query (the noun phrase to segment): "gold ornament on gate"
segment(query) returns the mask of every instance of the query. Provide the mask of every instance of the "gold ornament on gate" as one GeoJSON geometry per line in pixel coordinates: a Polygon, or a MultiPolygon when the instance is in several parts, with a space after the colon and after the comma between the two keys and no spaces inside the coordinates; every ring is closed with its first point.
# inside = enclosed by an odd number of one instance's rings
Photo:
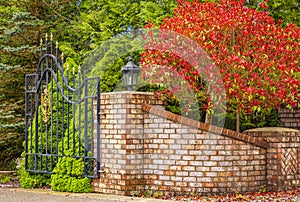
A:
{"type": "Polygon", "coordinates": [[[41,102],[41,112],[43,121],[46,123],[49,121],[51,114],[51,97],[49,96],[48,89],[44,89],[44,92],[42,93],[41,102]]]}

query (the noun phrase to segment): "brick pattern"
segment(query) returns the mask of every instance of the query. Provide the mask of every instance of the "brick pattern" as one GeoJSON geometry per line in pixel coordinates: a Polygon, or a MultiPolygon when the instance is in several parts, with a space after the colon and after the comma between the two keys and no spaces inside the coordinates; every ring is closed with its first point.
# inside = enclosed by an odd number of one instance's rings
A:
{"type": "Polygon", "coordinates": [[[278,110],[278,116],[280,120],[281,125],[282,127],[291,128],[295,129],[300,130],[300,109],[296,109],[290,110],[292,109],[285,109],[283,108],[278,110]]]}
{"type": "Polygon", "coordinates": [[[229,193],[253,191],[258,191],[259,187],[265,184],[266,168],[265,149],[230,138],[212,133],[208,133],[202,130],[169,120],[165,118],[167,112],[161,111],[160,116],[151,114],[145,114],[145,123],[144,127],[145,139],[145,159],[144,176],[147,189],[168,191],[178,193],[195,192],[204,194],[209,193],[229,193]]]}
{"type": "Polygon", "coordinates": [[[295,148],[282,148],[282,152],[281,167],[281,171],[282,175],[292,175],[297,174],[298,169],[297,162],[297,149],[295,148]]]}
{"type": "Polygon", "coordinates": [[[241,133],[224,128],[221,128],[207,124],[200,122],[194,120],[186,117],[179,116],[173,113],[163,110],[164,109],[154,107],[150,105],[145,104],[141,106],[143,110],[152,114],[158,115],[163,117],[169,120],[196,128],[200,130],[206,131],[224,136],[242,141],[248,143],[255,145],[259,147],[267,148],[268,143],[265,139],[258,137],[256,137],[242,133],[241,133]]]}

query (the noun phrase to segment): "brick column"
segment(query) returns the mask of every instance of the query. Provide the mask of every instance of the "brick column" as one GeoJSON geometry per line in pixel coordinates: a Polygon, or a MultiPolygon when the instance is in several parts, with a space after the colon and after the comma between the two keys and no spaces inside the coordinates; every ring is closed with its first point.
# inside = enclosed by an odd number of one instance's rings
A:
{"type": "Polygon", "coordinates": [[[254,136],[262,137],[266,139],[268,143],[267,154],[267,191],[280,191],[290,189],[294,187],[299,187],[300,185],[300,131],[295,130],[286,128],[279,128],[275,127],[273,128],[263,128],[251,130],[246,131],[247,134],[254,136]]]}
{"type": "Polygon", "coordinates": [[[92,183],[95,192],[116,194],[123,195],[129,195],[131,191],[141,190],[144,189],[143,175],[144,163],[144,133],[143,112],[141,108],[142,104],[163,105],[162,101],[155,98],[154,97],[153,93],[135,92],[115,92],[111,93],[105,93],[101,94],[100,119],[100,128],[101,171],[99,179],[94,179],[92,183]]]}

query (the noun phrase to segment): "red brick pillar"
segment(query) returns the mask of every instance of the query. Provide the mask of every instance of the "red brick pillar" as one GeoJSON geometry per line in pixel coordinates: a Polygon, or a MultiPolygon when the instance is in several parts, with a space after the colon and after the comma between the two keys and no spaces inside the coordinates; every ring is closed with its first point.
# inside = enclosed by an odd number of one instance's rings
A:
{"type": "Polygon", "coordinates": [[[266,139],[268,143],[267,154],[267,191],[278,191],[290,189],[296,187],[300,187],[300,131],[295,130],[286,128],[279,128],[275,127],[273,128],[263,128],[246,131],[245,133],[249,134],[249,135],[262,137],[266,139]]]}
{"type": "Polygon", "coordinates": [[[94,179],[92,183],[95,192],[128,195],[132,191],[140,190],[144,189],[143,174],[144,162],[144,132],[144,116],[141,107],[144,103],[155,105],[163,105],[162,101],[155,98],[154,97],[153,93],[135,92],[114,92],[112,93],[105,93],[101,94],[100,119],[100,151],[101,171],[99,179],[94,179]]]}

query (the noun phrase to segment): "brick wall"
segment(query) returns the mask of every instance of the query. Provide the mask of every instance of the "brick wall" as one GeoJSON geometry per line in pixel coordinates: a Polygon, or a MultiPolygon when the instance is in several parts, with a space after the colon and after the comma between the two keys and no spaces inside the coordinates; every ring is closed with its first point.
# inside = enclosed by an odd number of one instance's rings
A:
{"type": "Polygon", "coordinates": [[[285,109],[283,108],[278,110],[278,115],[280,122],[280,123],[282,127],[291,128],[295,129],[300,130],[300,109],[296,109],[290,110],[292,109],[285,109]]]}
{"type": "MultiPolygon", "coordinates": [[[[162,106],[163,102],[157,99],[150,93],[128,92],[120,92],[118,93],[106,93],[101,95],[101,130],[100,134],[101,148],[101,163],[100,178],[93,180],[92,184],[95,192],[128,195],[132,192],[147,189],[165,191],[181,194],[188,192],[196,192],[200,194],[220,194],[238,192],[251,192],[258,191],[261,186],[267,184],[269,190],[282,189],[298,185],[298,149],[300,145],[290,143],[291,139],[273,139],[254,132],[242,133],[207,125],[203,123],[165,111],[162,106]],[[292,159],[296,160],[291,163],[286,159],[292,159]],[[290,179],[289,183],[285,184],[286,179],[290,179]]],[[[300,134],[296,133],[295,138],[300,134]]]]}
{"type": "MultiPolygon", "coordinates": [[[[176,120],[180,116],[165,112],[161,109],[156,109],[152,108],[152,113],[145,113],[145,123],[144,128],[145,142],[144,149],[145,153],[144,160],[144,174],[146,189],[169,191],[179,193],[195,192],[204,194],[207,193],[230,193],[252,191],[258,191],[260,186],[266,184],[266,150],[258,145],[248,144],[242,141],[217,134],[209,133],[200,128],[190,126],[193,121],[188,119],[184,119],[176,122],[167,116],[170,115],[176,120]],[[153,109],[158,115],[154,115],[153,109]]],[[[142,107],[147,111],[147,107],[142,107]]]]}

